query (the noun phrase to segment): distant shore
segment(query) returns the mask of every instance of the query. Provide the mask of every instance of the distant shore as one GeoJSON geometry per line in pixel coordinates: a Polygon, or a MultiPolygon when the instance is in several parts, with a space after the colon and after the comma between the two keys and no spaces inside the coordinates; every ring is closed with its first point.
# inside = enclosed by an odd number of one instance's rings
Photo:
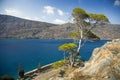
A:
{"type": "MultiPolygon", "coordinates": [[[[33,40],[31,39],[36,40],[74,40],[70,38],[0,38],[1,39],[12,39],[10,40],[14,39],[23,40],[21,39],[31,40],[29,39],[33,40]]],[[[111,39],[99,39],[102,40],[113,40],[111,39]]],[[[88,41],[96,41],[94,40],[85,40],[88,41]]],[[[99,40],[98,39],[98,41],[99,41],[99,40]]]]}

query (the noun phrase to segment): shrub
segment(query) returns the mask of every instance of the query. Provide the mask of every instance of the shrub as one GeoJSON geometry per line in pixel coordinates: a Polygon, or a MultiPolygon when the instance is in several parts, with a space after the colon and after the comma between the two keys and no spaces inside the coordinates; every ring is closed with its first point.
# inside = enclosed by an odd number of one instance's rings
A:
{"type": "Polygon", "coordinates": [[[8,75],[2,75],[4,76],[0,77],[0,80],[16,80],[14,78],[8,75]]]}
{"type": "Polygon", "coordinates": [[[60,72],[59,73],[61,77],[63,77],[65,73],[65,71],[64,70],[60,70],[60,72]]]}
{"type": "Polygon", "coordinates": [[[63,60],[56,62],[52,64],[53,69],[54,68],[56,68],[60,67],[65,66],[65,61],[63,60]]]}

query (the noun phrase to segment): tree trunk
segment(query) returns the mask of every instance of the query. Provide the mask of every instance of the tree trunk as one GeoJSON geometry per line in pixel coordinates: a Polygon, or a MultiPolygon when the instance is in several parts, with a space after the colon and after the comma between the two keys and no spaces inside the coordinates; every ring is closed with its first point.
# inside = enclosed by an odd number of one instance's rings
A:
{"type": "Polygon", "coordinates": [[[79,42],[78,46],[77,53],[79,53],[81,47],[82,39],[80,39],[79,42]]]}
{"type": "Polygon", "coordinates": [[[66,55],[65,57],[66,51],[64,51],[64,62],[66,57],[66,55]]]}
{"type": "Polygon", "coordinates": [[[74,58],[72,53],[69,59],[70,63],[70,66],[73,67],[74,63],[74,58]]]}
{"type": "Polygon", "coordinates": [[[79,42],[77,50],[77,53],[79,53],[81,46],[83,35],[83,29],[81,24],[82,24],[82,21],[80,21],[80,24],[76,25],[78,26],[80,30],[79,29],[80,37],[79,42]]]}

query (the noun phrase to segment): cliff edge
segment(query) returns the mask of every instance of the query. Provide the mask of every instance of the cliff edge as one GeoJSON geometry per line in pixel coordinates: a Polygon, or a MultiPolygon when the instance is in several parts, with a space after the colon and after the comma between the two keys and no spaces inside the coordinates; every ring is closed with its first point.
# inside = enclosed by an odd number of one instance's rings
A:
{"type": "Polygon", "coordinates": [[[99,48],[94,49],[93,53],[89,61],[85,63],[85,67],[77,69],[72,73],[69,76],[69,77],[74,78],[76,77],[75,73],[77,73],[77,77],[79,77],[80,79],[81,76],[85,78],[80,80],[85,80],[83,79],[88,80],[120,80],[120,39],[116,39],[114,40],[110,41],[112,42],[107,42],[106,44],[99,48]]]}

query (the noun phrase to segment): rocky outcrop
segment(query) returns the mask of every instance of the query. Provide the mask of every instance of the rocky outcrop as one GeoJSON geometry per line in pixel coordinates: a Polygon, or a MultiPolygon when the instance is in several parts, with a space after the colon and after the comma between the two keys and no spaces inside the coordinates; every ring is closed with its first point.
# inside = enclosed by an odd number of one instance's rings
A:
{"type": "MultiPolygon", "coordinates": [[[[89,61],[85,63],[85,67],[77,69],[72,73],[68,76],[71,77],[75,77],[75,73],[78,73],[80,77],[81,76],[88,76],[92,78],[90,79],[101,80],[120,80],[120,39],[117,39],[113,40],[111,42],[107,42],[106,44],[99,48],[94,49],[92,56],[89,61]]],[[[88,80],[87,78],[84,80],[88,80]]]]}
{"type": "Polygon", "coordinates": [[[93,53],[89,61],[85,62],[85,66],[84,67],[80,67],[76,69],[73,71],[71,72],[73,73],[69,73],[68,77],[52,77],[48,80],[120,80],[120,39],[115,39],[111,41],[106,43],[106,44],[101,47],[94,49],[93,53]]]}

